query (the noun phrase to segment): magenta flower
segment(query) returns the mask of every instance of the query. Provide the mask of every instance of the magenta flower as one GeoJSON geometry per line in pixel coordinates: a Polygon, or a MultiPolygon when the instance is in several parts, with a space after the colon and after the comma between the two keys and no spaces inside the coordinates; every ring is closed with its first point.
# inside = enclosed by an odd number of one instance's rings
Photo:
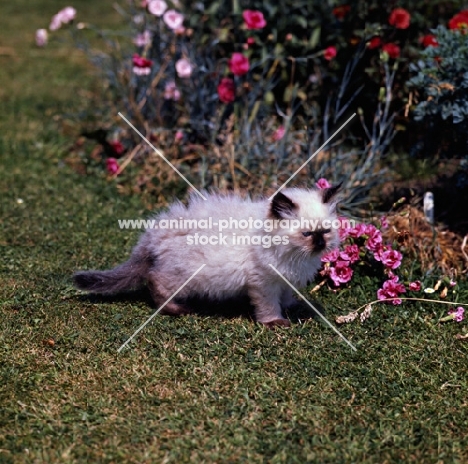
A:
{"type": "Polygon", "coordinates": [[[219,98],[221,102],[226,103],[232,103],[235,99],[235,85],[233,80],[229,78],[222,78],[217,88],[219,98]]]}
{"type": "Polygon", "coordinates": [[[384,282],[382,288],[377,291],[377,296],[379,300],[392,299],[392,303],[395,305],[399,305],[403,301],[399,297],[401,293],[405,293],[406,291],[404,285],[398,282],[398,276],[392,276],[394,277],[384,282]]]}
{"type": "Polygon", "coordinates": [[[36,32],[35,37],[36,45],[39,47],[44,47],[46,44],[47,46],[48,38],[48,33],[46,29],[38,29],[36,32]]]}
{"type": "Polygon", "coordinates": [[[163,16],[163,19],[165,23],[170,29],[174,30],[178,29],[182,26],[184,19],[184,15],[176,11],[171,9],[171,10],[166,11],[163,16]]]}
{"type": "Polygon", "coordinates": [[[349,245],[345,247],[344,251],[340,253],[340,257],[342,260],[349,261],[351,264],[359,260],[360,258],[358,245],[354,244],[353,245],[349,245]]]}
{"type": "Polygon", "coordinates": [[[418,281],[410,282],[409,285],[409,289],[412,291],[420,291],[421,289],[421,283],[418,279],[418,281]]]}
{"type": "Polygon", "coordinates": [[[338,286],[342,283],[350,282],[353,274],[353,270],[349,267],[349,263],[346,261],[337,261],[334,267],[330,267],[330,274],[329,272],[330,277],[336,286],[338,286]]]}
{"type": "Polygon", "coordinates": [[[389,224],[386,216],[382,216],[380,219],[380,222],[382,229],[385,229],[389,227],[389,224]]]}
{"type": "Polygon", "coordinates": [[[180,99],[181,94],[176,85],[174,81],[168,81],[165,86],[164,94],[164,98],[168,100],[172,100],[177,101],[180,99]]]}
{"type": "Polygon", "coordinates": [[[151,0],[146,4],[149,13],[158,17],[162,16],[167,9],[167,3],[161,0],[151,0]]]}
{"type": "Polygon", "coordinates": [[[395,269],[399,267],[401,263],[402,258],[402,254],[398,251],[393,249],[389,249],[391,250],[383,251],[380,255],[380,257],[383,264],[387,267],[391,269],[395,269]]]}
{"type": "Polygon", "coordinates": [[[322,256],[321,261],[327,263],[331,263],[337,261],[340,255],[340,253],[339,249],[335,249],[327,253],[322,256]]]}
{"type": "Polygon", "coordinates": [[[453,319],[457,322],[461,322],[464,318],[464,312],[465,312],[464,308],[460,306],[455,309],[453,309],[449,310],[449,314],[453,315],[453,319]]]}
{"type": "Polygon", "coordinates": [[[119,169],[119,165],[116,159],[111,157],[106,160],[106,168],[109,174],[113,175],[117,173],[119,169]]]}
{"type": "Polygon", "coordinates": [[[285,133],[285,127],[283,126],[279,126],[275,131],[272,136],[272,140],[274,141],[278,141],[282,139],[284,137],[285,133]]]}
{"type": "Polygon", "coordinates": [[[376,252],[381,248],[382,244],[382,236],[381,231],[376,228],[376,227],[372,225],[368,225],[366,228],[366,234],[368,238],[366,242],[366,248],[372,251],[376,252]]]}
{"type": "Polygon", "coordinates": [[[182,139],[183,141],[184,136],[183,132],[179,130],[178,130],[175,135],[175,141],[180,142],[182,139]]]}
{"type": "Polygon", "coordinates": [[[192,65],[188,59],[182,58],[177,61],[175,65],[176,70],[179,77],[184,78],[189,78],[192,73],[193,69],[192,65]]]}
{"type": "Polygon", "coordinates": [[[331,185],[328,181],[328,180],[324,178],[320,178],[316,183],[317,188],[322,189],[330,188],[331,186],[331,185]]]}
{"type": "Polygon", "coordinates": [[[366,234],[367,228],[365,224],[360,223],[355,226],[355,227],[348,230],[348,236],[354,238],[358,238],[366,234]]]}
{"type": "Polygon", "coordinates": [[[242,14],[244,20],[246,25],[247,29],[260,29],[264,28],[267,24],[265,20],[262,12],[255,10],[245,10],[242,14]]]}
{"type": "Polygon", "coordinates": [[[250,66],[248,58],[241,53],[235,51],[231,58],[228,62],[228,66],[230,70],[234,75],[239,76],[246,74],[249,70],[250,66]]]}

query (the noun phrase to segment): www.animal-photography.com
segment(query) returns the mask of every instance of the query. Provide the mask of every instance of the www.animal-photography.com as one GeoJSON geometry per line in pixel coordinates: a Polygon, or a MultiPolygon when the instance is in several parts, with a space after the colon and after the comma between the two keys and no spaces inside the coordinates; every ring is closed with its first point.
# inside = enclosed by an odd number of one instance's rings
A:
{"type": "Polygon", "coordinates": [[[1,192],[0,327],[0,462],[9,463],[427,463],[467,463],[467,356],[468,182],[467,127],[468,8],[462,1],[285,1],[75,0],[19,0],[2,4],[0,52],[0,186],[1,192]]]}

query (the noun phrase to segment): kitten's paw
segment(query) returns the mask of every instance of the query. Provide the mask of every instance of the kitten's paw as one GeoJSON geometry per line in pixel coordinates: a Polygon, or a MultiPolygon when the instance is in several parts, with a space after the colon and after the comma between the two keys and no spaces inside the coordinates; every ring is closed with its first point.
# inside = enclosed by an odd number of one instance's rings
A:
{"type": "Polygon", "coordinates": [[[260,322],[268,328],[273,330],[276,327],[283,327],[287,328],[291,327],[291,322],[287,319],[274,319],[274,320],[267,322],[260,322]]]}
{"type": "Polygon", "coordinates": [[[160,312],[161,316],[162,315],[181,316],[191,314],[192,312],[191,308],[182,305],[171,303],[165,306],[160,312]]]}

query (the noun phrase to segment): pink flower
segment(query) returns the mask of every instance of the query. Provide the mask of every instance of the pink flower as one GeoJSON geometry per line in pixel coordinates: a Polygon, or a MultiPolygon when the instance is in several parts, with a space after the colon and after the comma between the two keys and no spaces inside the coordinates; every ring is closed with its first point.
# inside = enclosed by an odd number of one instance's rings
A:
{"type": "Polygon", "coordinates": [[[399,267],[401,263],[402,258],[402,254],[398,251],[393,249],[391,249],[387,251],[383,251],[380,255],[382,263],[387,267],[391,269],[395,269],[399,267]]]}
{"type": "Polygon", "coordinates": [[[353,270],[349,267],[349,263],[345,261],[337,261],[334,267],[330,267],[330,274],[329,272],[330,277],[336,286],[338,286],[342,283],[350,282],[353,274],[353,270]]]}
{"type": "Polygon", "coordinates": [[[337,56],[337,50],[335,46],[328,46],[324,51],[324,58],[328,61],[330,61],[337,56]]]}
{"type": "Polygon", "coordinates": [[[235,99],[235,88],[234,81],[229,78],[222,78],[217,88],[219,98],[221,102],[226,103],[232,103],[235,99]]]}
{"type": "Polygon", "coordinates": [[[106,168],[109,174],[113,175],[117,173],[119,169],[119,165],[116,159],[111,157],[106,160],[106,168]]]}
{"type": "Polygon", "coordinates": [[[400,47],[397,45],[393,43],[388,43],[384,45],[383,44],[382,50],[387,53],[390,58],[395,59],[399,57],[400,55],[400,47]]]}
{"type": "Polygon", "coordinates": [[[339,249],[335,249],[327,253],[322,256],[321,261],[327,263],[331,263],[337,261],[340,255],[340,253],[339,249]]]}
{"type": "Polygon", "coordinates": [[[249,66],[250,67],[248,58],[241,53],[235,52],[232,56],[228,63],[229,68],[232,73],[237,76],[245,75],[249,70],[249,66]]]}
{"type": "Polygon", "coordinates": [[[181,94],[179,90],[178,90],[174,81],[168,81],[165,86],[164,94],[164,98],[168,100],[172,100],[177,101],[180,99],[181,94]]]}
{"type": "Polygon", "coordinates": [[[409,27],[411,18],[410,13],[406,10],[402,8],[395,8],[391,13],[389,17],[389,24],[393,26],[398,29],[406,29],[409,27]]]}
{"type": "Polygon", "coordinates": [[[386,216],[382,216],[380,219],[380,222],[382,229],[385,229],[389,227],[389,224],[386,216]]]}
{"type": "Polygon", "coordinates": [[[179,77],[184,78],[189,78],[192,73],[193,69],[192,65],[188,59],[182,58],[177,61],[175,65],[176,70],[179,77]]]}
{"type": "Polygon", "coordinates": [[[328,181],[328,180],[324,178],[320,178],[316,183],[316,187],[319,189],[323,189],[330,188],[331,186],[331,185],[328,181]]]}
{"type": "Polygon", "coordinates": [[[153,62],[150,60],[140,56],[138,54],[134,54],[132,58],[133,68],[133,72],[137,75],[143,76],[144,75],[149,75],[151,72],[151,67],[153,62]]]}
{"type": "Polygon", "coordinates": [[[184,137],[184,136],[183,132],[179,130],[179,131],[176,132],[175,137],[175,141],[180,142],[184,137]]]}
{"type": "Polygon", "coordinates": [[[360,258],[358,245],[354,244],[353,245],[349,245],[345,247],[344,251],[340,253],[340,257],[342,260],[349,261],[351,264],[359,260],[360,258]]]}
{"type": "Polygon", "coordinates": [[[264,28],[267,24],[265,20],[262,12],[255,10],[245,10],[242,14],[244,20],[248,29],[260,29],[264,28]]]}
{"type": "Polygon", "coordinates": [[[167,9],[167,3],[161,0],[150,0],[147,4],[147,8],[149,13],[158,17],[162,16],[167,9]]]}
{"type": "Polygon", "coordinates": [[[394,276],[393,278],[384,282],[382,288],[377,291],[377,296],[379,300],[389,299],[393,299],[392,303],[395,305],[401,304],[402,300],[398,298],[400,294],[406,292],[404,285],[398,282],[398,277],[394,276]]]}
{"type": "Polygon", "coordinates": [[[256,42],[254,37],[248,37],[247,40],[247,44],[250,46],[255,44],[256,42]]]}
{"type": "Polygon", "coordinates": [[[450,287],[453,287],[457,285],[456,281],[455,281],[451,279],[449,283],[450,287]]]}
{"type": "Polygon", "coordinates": [[[145,32],[139,34],[133,39],[133,43],[138,47],[144,47],[150,44],[152,37],[151,32],[147,30],[143,31],[145,32]]]}
{"type": "Polygon", "coordinates": [[[377,229],[374,225],[370,224],[366,226],[366,234],[368,238],[366,242],[366,248],[370,250],[371,251],[376,252],[381,248],[382,242],[382,236],[381,231],[377,229]]]}
{"type": "Polygon", "coordinates": [[[49,29],[52,31],[59,29],[63,24],[67,24],[75,19],[77,13],[75,8],[69,6],[62,9],[55,15],[53,17],[50,24],[49,29]]]}
{"type": "Polygon", "coordinates": [[[274,141],[278,141],[282,139],[283,138],[285,134],[285,130],[284,126],[279,126],[275,131],[272,136],[272,140],[274,141]]]}
{"type": "MultiPolygon", "coordinates": [[[[122,155],[125,150],[124,146],[123,145],[120,141],[116,140],[117,141],[113,141],[109,142],[109,144],[113,150],[116,155],[118,156],[122,155]]],[[[108,158],[111,159],[115,159],[113,158],[108,158]]]]}
{"type": "Polygon", "coordinates": [[[414,291],[420,291],[421,289],[421,283],[418,279],[418,281],[410,282],[409,285],[409,290],[414,291]]]}
{"type": "Polygon", "coordinates": [[[163,19],[166,24],[170,29],[175,30],[181,27],[183,23],[184,19],[184,15],[172,9],[167,11],[164,14],[163,19]]]}
{"type": "Polygon", "coordinates": [[[35,37],[36,45],[39,47],[44,47],[46,44],[47,46],[48,38],[48,33],[46,29],[38,29],[36,32],[35,37]]]}
{"type": "Polygon", "coordinates": [[[463,307],[458,307],[455,309],[450,309],[448,313],[451,315],[453,315],[453,319],[457,322],[461,322],[464,318],[464,313],[465,311],[463,307]]]}

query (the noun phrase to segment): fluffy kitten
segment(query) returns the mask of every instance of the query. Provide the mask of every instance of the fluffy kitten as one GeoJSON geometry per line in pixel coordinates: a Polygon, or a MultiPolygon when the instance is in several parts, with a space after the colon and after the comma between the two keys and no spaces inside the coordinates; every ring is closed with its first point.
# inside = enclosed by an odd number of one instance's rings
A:
{"type": "Polygon", "coordinates": [[[339,186],[321,190],[289,188],[277,193],[271,201],[264,199],[256,201],[234,195],[206,194],[207,200],[192,195],[188,207],[176,202],[167,212],[154,217],[159,224],[171,219],[177,222],[186,219],[207,221],[210,217],[215,226],[223,221],[231,221],[230,226],[222,231],[226,241],[221,244],[196,244],[196,234],[210,238],[215,242],[221,239],[217,228],[208,230],[198,223],[187,229],[152,228],[146,230],[135,247],[128,261],[111,270],[101,271],[81,271],[74,274],[75,285],[80,289],[102,294],[113,294],[142,286],[146,282],[157,307],[161,305],[186,282],[203,263],[207,265],[162,309],[161,314],[179,315],[189,313],[191,309],[184,304],[185,299],[200,297],[219,302],[228,298],[248,295],[254,307],[257,321],[267,326],[290,326],[290,321],[284,318],[282,311],[296,302],[291,289],[269,265],[273,266],[298,289],[312,280],[321,266],[321,258],[323,254],[337,247],[339,243],[338,230],[331,228],[321,228],[320,221],[336,219],[334,198],[339,186]],[[274,225],[273,229],[241,228],[244,224],[232,222],[250,218],[263,220],[265,224],[274,225]],[[297,224],[302,219],[319,221],[318,225],[304,229],[297,224]],[[271,243],[272,236],[278,237],[271,243]]]}

